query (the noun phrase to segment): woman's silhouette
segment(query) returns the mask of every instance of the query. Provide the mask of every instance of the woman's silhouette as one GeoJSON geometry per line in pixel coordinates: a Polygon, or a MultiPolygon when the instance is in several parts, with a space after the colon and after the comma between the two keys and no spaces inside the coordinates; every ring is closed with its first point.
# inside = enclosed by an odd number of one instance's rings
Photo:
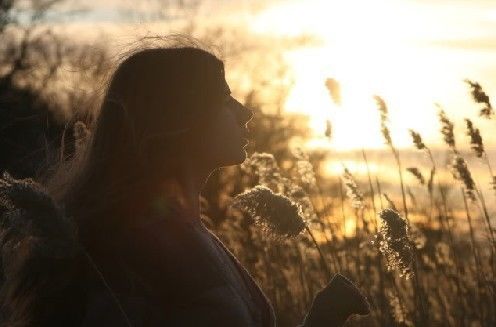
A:
{"type": "MultiPolygon", "coordinates": [[[[85,305],[80,313],[83,326],[275,326],[274,312],[268,300],[250,275],[220,241],[201,223],[199,198],[202,187],[213,170],[223,166],[239,164],[245,160],[248,133],[247,124],[254,113],[233,98],[225,79],[223,62],[210,52],[195,46],[147,49],[134,53],[121,63],[113,75],[104,98],[92,138],[80,166],[63,188],[58,184],[53,193],[64,206],[65,214],[76,222],[79,239],[96,274],[88,273],[84,289],[85,305]]],[[[339,276],[318,294],[304,322],[304,326],[340,326],[351,313],[367,313],[366,303],[354,286],[339,276]],[[349,300],[343,300],[344,293],[349,300]]]]}

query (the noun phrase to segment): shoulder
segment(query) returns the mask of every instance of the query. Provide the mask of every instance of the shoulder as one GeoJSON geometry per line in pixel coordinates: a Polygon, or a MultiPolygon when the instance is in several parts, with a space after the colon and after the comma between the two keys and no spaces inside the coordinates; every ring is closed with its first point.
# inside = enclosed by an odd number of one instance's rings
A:
{"type": "Polygon", "coordinates": [[[121,250],[124,254],[126,263],[132,271],[136,273],[143,282],[148,285],[151,293],[167,302],[180,302],[197,293],[222,285],[223,281],[219,276],[217,267],[213,264],[207,254],[207,250],[200,235],[193,229],[185,223],[173,218],[161,218],[148,221],[130,230],[121,242],[122,246],[121,250]]]}
{"type": "Polygon", "coordinates": [[[245,284],[248,288],[250,294],[255,302],[260,314],[260,318],[263,322],[263,326],[275,326],[276,322],[276,318],[274,310],[270,301],[265,294],[260,286],[255,279],[249,272],[241,263],[233,253],[225,246],[218,236],[216,236],[213,232],[209,231],[213,239],[225,252],[229,256],[233,263],[237,268],[241,275],[245,284]]]}

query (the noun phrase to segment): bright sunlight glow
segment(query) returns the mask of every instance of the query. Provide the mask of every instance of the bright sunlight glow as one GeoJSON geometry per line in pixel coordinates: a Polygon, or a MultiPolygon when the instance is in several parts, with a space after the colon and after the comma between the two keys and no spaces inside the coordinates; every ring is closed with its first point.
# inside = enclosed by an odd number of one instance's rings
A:
{"type": "MultiPolygon", "coordinates": [[[[310,33],[319,37],[323,41],[320,46],[287,51],[286,56],[295,78],[295,85],[286,103],[286,110],[307,113],[311,118],[313,129],[317,137],[309,144],[315,146],[329,146],[335,149],[379,148],[384,146],[379,127],[379,116],[372,98],[376,93],[385,99],[390,111],[390,128],[395,144],[400,147],[410,146],[409,127],[418,130],[427,140],[438,138],[438,128],[434,103],[439,101],[450,104],[461,101],[452,95],[467,96],[461,84],[467,73],[459,63],[469,58],[466,53],[430,46],[451,31],[442,24],[438,24],[438,18],[414,1],[392,0],[358,1],[354,0],[342,1],[311,0],[307,1],[286,1],[266,10],[258,16],[252,28],[257,32],[290,35],[301,33],[310,33]],[[324,83],[329,76],[340,82],[342,93],[342,104],[338,107],[330,98],[324,83]],[[331,119],[334,134],[330,141],[323,137],[326,119],[331,119]]],[[[460,31],[457,35],[463,36],[469,32],[460,31]]]]}

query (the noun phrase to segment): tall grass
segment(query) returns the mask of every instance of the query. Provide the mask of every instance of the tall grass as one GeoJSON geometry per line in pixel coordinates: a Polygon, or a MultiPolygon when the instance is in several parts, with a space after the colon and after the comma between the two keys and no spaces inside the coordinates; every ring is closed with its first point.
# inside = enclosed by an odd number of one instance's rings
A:
{"type": "MultiPolygon", "coordinates": [[[[367,172],[365,180],[357,179],[345,166],[343,176],[334,183],[323,183],[324,179],[312,165],[319,164],[307,156],[297,155],[295,161],[277,164],[277,159],[267,154],[256,154],[246,161],[242,170],[231,172],[243,176],[245,189],[264,184],[275,192],[283,194],[299,205],[307,232],[291,238],[269,239],[244,213],[234,210],[229,212],[229,218],[214,228],[252,273],[272,300],[281,326],[293,326],[301,321],[316,292],[327,283],[329,273],[340,272],[356,282],[368,297],[372,306],[371,316],[349,320],[349,326],[496,326],[495,262],[493,217],[462,153],[458,149],[454,131],[454,124],[443,109],[439,109],[440,135],[452,157],[451,164],[446,168],[436,163],[430,148],[416,131],[410,130],[414,147],[427,155],[431,165],[403,168],[400,154],[390,135],[386,102],[381,97],[375,97],[381,117],[382,134],[397,164],[398,194],[384,192],[383,182],[370,171],[366,150],[362,150],[362,156],[367,172]],[[425,197],[414,193],[406,184],[403,175],[406,171],[416,178],[425,197]],[[453,181],[447,184],[435,175],[445,172],[453,175],[453,181]],[[395,200],[400,199],[403,216],[396,209],[395,200]],[[408,205],[406,193],[416,199],[408,205]],[[423,170],[428,170],[428,177],[424,177],[423,170]]],[[[466,121],[467,131],[473,151],[486,163],[492,183],[494,177],[480,134],[472,122],[466,121]]],[[[485,113],[489,114],[489,99],[481,97],[485,102],[485,113]]]]}

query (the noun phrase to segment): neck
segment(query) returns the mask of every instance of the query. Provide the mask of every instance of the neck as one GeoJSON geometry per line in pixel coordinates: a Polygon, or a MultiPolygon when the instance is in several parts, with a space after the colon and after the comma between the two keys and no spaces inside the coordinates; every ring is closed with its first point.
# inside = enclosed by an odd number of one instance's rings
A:
{"type": "Polygon", "coordinates": [[[155,207],[165,207],[172,208],[182,218],[187,220],[200,221],[200,193],[211,171],[194,169],[190,165],[186,165],[175,171],[171,174],[160,179],[156,185],[152,187],[151,191],[147,197],[155,207]]]}

